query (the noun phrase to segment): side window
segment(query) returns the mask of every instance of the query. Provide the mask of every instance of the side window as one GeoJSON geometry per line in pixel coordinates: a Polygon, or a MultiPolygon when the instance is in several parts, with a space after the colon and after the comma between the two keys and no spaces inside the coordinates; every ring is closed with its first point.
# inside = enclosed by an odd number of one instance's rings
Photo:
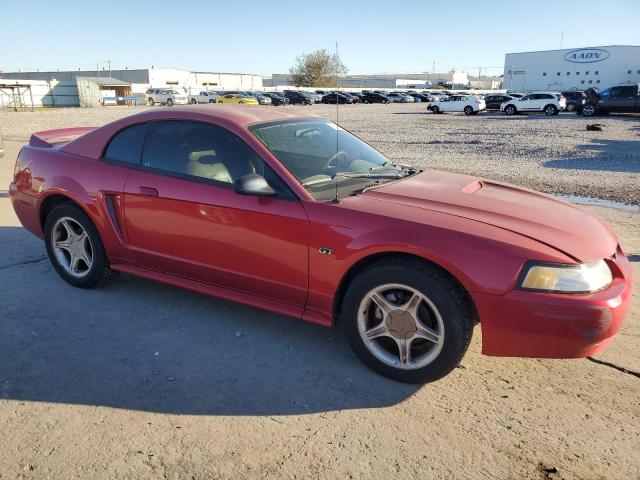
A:
{"type": "Polygon", "coordinates": [[[148,127],[142,157],[142,166],[160,172],[164,172],[182,177],[218,182],[231,187],[234,181],[247,174],[257,173],[264,176],[282,198],[295,198],[286,185],[261,158],[243,141],[225,128],[201,122],[183,121],[153,121],[148,127]]]}
{"type": "Polygon", "coordinates": [[[520,97],[522,98],[519,100],[525,101],[533,99],[533,95],[529,96],[520,97]]]}
{"type": "Polygon", "coordinates": [[[140,161],[140,156],[144,139],[147,124],[143,123],[128,127],[115,134],[110,141],[104,154],[104,158],[109,161],[138,166],[140,161]]]}
{"type": "Polygon", "coordinates": [[[622,87],[614,87],[610,89],[610,96],[618,98],[623,96],[622,93],[622,87]]]}
{"type": "Polygon", "coordinates": [[[621,91],[620,96],[625,97],[632,97],[636,95],[637,93],[637,87],[633,86],[623,86],[619,88],[621,91]]]}

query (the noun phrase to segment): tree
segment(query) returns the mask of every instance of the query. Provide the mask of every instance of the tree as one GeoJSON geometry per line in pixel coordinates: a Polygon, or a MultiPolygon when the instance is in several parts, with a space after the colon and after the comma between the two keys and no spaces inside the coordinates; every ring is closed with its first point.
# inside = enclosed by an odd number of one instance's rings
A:
{"type": "Polygon", "coordinates": [[[322,49],[309,54],[302,54],[296,58],[294,66],[290,68],[290,73],[292,77],[292,82],[295,86],[306,87],[326,87],[337,86],[337,78],[342,75],[346,74],[348,70],[337,53],[329,54],[326,50],[322,49]]]}

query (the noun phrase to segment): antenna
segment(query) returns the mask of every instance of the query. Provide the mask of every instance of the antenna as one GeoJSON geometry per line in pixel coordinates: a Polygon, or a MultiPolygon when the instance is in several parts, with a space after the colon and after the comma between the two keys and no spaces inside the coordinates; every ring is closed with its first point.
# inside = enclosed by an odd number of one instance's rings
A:
{"type": "MultiPolygon", "coordinates": [[[[334,178],[335,194],[333,203],[340,203],[338,189],[338,184],[336,178],[339,172],[339,154],[338,156],[339,148],[339,95],[337,89],[336,91],[336,170],[334,178]]],[[[335,56],[336,64],[339,57],[338,50],[338,43],[336,40],[335,52],[335,56]]],[[[338,72],[336,68],[335,75],[335,79],[336,89],[339,86],[338,79],[338,72]]]]}

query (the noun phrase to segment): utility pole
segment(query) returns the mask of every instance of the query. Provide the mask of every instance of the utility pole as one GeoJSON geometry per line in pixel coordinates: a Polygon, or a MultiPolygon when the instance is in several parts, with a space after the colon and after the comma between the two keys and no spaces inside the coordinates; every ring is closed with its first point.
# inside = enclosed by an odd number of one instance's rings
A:
{"type": "Polygon", "coordinates": [[[111,62],[112,64],[111,60],[106,60],[106,61],[108,65],[109,77],[111,77],[111,62]]]}
{"type": "Polygon", "coordinates": [[[97,61],[96,66],[96,72],[98,78],[100,76],[99,69],[99,64],[97,61]]]}
{"type": "Polygon", "coordinates": [[[563,47],[563,39],[564,33],[562,32],[561,31],[560,47],[561,50],[563,47]]]}

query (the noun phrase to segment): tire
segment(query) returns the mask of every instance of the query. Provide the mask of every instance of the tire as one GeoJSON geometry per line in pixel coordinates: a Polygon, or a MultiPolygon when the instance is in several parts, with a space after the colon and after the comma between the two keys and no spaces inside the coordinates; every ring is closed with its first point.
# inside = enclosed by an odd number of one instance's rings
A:
{"type": "Polygon", "coordinates": [[[111,270],[109,264],[100,235],[93,223],[83,210],[74,204],[62,204],[53,208],[47,216],[44,228],[46,250],[53,267],[61,278],[71,285],[81,288],[92,288],[100,286],[115,276],[116,272],[111,270]],[[78,270],[76,274],[71,273],[70,260],[73,258],[65,248],[55,248],[53,244],[57,238],[60,244],[64,244],[64,235],[61,242],[58,234],[70,231],[64,227],[65,222],[77,235],[81,230],[86,233],[85,252],[90,252],[91,264],[87,269],[88,265],[84,259],[78,263],[78,270]]]}
{"type": "Polygon", "coordinates": [[[504,111],[507,115],[513,115],[517,113],[517,110],[515,106],[511,105],[507,105],[507,106],[504,111]]]}
{"type": "Polygon", "coordinates": [[[466,106],[464,109],[465,116],[466,115],[472,115],[474,112],[473,108],[470,106],[466,106]]]}
{"type": "Polygon", "coordinates": [[[582,115],[589,117],[594,116],[596,113],[596,108],[593,104],[588,104],[583,106],[582,111],[581,110],[582,115]]]}
{"type": "Polygon", "coordinates": [[[474,325],[471,306],[464,292],[458,284],[439,268],[419,260],[396,258],[375,263],[362,272],[353,280],[344,297],[340,318],[348,340],[355,353],[369,368],[390,379],[408,383],[425,383],[437,380],[447,375],[460,363],[470,343],[474,325]],[[432,335],[434,340],[415,338],[415,323],[406,322],[406,314],[386,315],[370,298],[377,293],[390,306],[396,307],[410,302],[408,298],[416,298],[422,331],[432,335]],[[403,357],[408,361],[401,368],[402,361],[399,354],[401,341],[407,346],[410,355],[403,357]],[[365,341],[366,332],[381,327],[388,333],[380,333],[373,339],[365,341]],[[397,304],[386,295],[395,297],[397,304]],[[410,341],[403,340],[412,336],[410,341]]]}
{"type": "Polygon", "coordinates": [[[431,110],[433,114],[439,114],[440,112],[439,107],[437,106],[433,106],[431,110]]]}
{"type": "Polygon", "coordinates": [[[575,103],[571,102],[566,105],[565,110],[568,112],[575,112],[577,108],[577,106],[575,103]]]}
{"type": "Polygon", "coordinates": [[[174,103],[172,99],[170,98],[168,98],[166,102],[166,105],[170,107],[173,106],[173,102],[174,103]]]}
{"type": "Polygon", "coordinates": [[[209,100],[209,104],[215,104],[216,103],[215,100],[209,100]]]}
{"type": "Polygon", "coordinates": [[[543,110],[546,116],[558,115],[558,109],[554,105],[548,104],[550,105],[546,105],[543,110]]]}
{"type": "Polygon", "coordinates": [[[155,104],[154,100],[152,99],[154,98],[149,97],[147,101],[147,104],[150,106],[154,106],[155,104]]]}
{"type": "Polygon", "coordinates": [[[197,100],[194,98],[193,97],[190,101],[191,104],[197,104],[197,100]]]}

